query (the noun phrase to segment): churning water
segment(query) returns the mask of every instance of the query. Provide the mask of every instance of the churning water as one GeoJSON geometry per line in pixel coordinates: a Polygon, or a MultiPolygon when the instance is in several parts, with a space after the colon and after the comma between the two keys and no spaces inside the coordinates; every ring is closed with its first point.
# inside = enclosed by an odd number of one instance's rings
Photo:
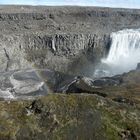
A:
{"type": "Polygon", "coordinates": [[[134,29],[136,30],[130,29],[125,29],[127,30],[123,30],[116,32],[112,33],[111,35],[111,39],[112,41],[109,53],[107,57],[107,58],[102,59],[102,63],[100,67],[100,68],[95,71],[95,75],[100,72],[104,73],[105,76],[111,76],[117,74],[122,74],[120,73],[131,71],[129,70],[135,69],[137,65],[140,61],[140,29],[134,29]]]}

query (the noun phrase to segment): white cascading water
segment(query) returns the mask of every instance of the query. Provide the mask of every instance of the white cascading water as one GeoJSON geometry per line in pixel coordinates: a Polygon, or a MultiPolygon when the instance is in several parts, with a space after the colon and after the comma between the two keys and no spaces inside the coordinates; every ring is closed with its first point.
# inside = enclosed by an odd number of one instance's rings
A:
{"type": "Polygon", "coordinates": [[[110,50],[108,55],[107,58],[103,59],[102,62],[103,65],[107,65],[106,66],[107,69],[105,71],[107,75],[104,76],[111,76],[117,74],[119,74],[130,71],[130,70],[135,69],[137,65],[140,61],[140,29],[125,29],[127,30],[123,30],[116,32],[112,33],[111,36],[112,42],[110,50]]]}

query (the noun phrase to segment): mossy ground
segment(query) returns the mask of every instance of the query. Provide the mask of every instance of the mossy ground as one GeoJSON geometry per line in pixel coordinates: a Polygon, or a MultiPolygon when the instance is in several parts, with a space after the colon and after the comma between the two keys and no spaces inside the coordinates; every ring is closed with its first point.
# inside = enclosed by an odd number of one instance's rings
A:
{"type": "Polygon", "coordinates": [[[18,101],[4,102],[0,102],[1,109],[0,110],[0,139],[5,140],[5,139],[12,140],[19,140],[23,139],[32,140],[32,139],[37,140],[39,139],[44,140],[52,139],[53,140],[98,140],[116,140],[128,138],[134,139],[138,139],[140,134],[139,130],[140,130],[139,110],[135,107],[123,104],[118,104],[114,102],[109,99],[102,98],[94,95],[65,95],[62,94],[58,95],[49,95],[45,97],[42,97],[34,101],[18,101]]]}

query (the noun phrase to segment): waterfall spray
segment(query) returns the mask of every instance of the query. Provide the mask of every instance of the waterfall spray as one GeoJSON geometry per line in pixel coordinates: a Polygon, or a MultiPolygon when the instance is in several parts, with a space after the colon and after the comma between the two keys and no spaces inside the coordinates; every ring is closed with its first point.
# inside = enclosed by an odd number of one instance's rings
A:
{"type": "MultiPolygon", "coordinates": [[[[111,76],[116,74],[120,74],[124,72],[127,72],[131,70],[136,68],[138,62],[139,64],[140,60],[140,29],[135,30],[131,29],[127,29],[125,30],[124,30],[112,33],[111,35],[111,39],[112,41],[110,50],[108,55],[107,58],[103,59],[102,60],[102,65],[106,65],[107,69],[106,70],[107,76],[111,76]]],[[[106,69],[102,70],[103,71],[106,69]]]]}

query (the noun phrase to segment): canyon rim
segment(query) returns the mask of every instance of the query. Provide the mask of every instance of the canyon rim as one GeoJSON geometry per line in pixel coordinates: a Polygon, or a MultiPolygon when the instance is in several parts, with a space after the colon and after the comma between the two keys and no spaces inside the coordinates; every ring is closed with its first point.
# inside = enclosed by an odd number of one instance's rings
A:
{"type": "Polygon", "coordinates": [[[140,47],[140,9],[104,8],[96,7],[64,6],[10,6],[5,6],[1,5],[0,10],[0,99],[0,140],[91,140],[139,140],[140,138],[140,47]]]}

